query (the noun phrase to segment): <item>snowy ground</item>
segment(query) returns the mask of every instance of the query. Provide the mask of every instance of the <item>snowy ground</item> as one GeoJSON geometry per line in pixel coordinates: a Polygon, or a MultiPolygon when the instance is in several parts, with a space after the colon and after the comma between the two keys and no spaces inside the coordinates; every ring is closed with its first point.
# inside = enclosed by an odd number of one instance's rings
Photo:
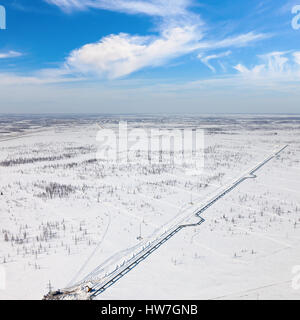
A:
{"type": "Polygon", "coordinates": [[[292,288],[292,268],[300,263],[300,179],[300,140],[300,118],[293,116],[239,116],[133,117],[121,118],[136,128],[200,128],[205,130],[205,168],[201,176],[188,176],[176,167],[162,165],[148,166],[138,162],[120,166],[96,159],[98,123],[105,128],[115,128],[120,118],[107,116],[101,118],[96,116],[67,118],[9,117],[2,116],[0,139],[0,209],[0,270],[6,270],[6,290],[0,290],[0,299],[41,299],[46,292],[49,279],[54,288],[63,288],[83,278],[101,264],[98,278],[103,278],[117,266],[127,259],[150,239],[156,236],[177,217],[191,209],[192,204],[204,199],[273,152],[275,146],[289,144],[289,148],[259,171],[257,180],[248,180],[205,212],[203,216],[207,221],[198,228],[184,229],[102,295],[98,299],[235,299],[300,299],[300,292],[292,288]],[[141,227],[143,239],[138,239],[141,227]]]}

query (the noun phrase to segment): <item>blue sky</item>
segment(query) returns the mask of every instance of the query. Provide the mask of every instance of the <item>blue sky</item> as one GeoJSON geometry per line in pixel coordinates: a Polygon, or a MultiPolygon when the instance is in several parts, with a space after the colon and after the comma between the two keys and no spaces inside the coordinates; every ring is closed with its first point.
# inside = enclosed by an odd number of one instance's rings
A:
{"type": "Polygon", "coordinates": [[[253,0],[249,1],[225,0],[75,0],[0,0],[0,4],[6,8],[7,30],[0,30],[0,113],[12,112],[21,113],[77,112],[104,113],[141,113],[164,112],[187,113],[286,113],[300,113],[300,29],[292,28],[292,20],[297,23],[297,13],[300,8],[300,0],[290,1],[253,0]]]}

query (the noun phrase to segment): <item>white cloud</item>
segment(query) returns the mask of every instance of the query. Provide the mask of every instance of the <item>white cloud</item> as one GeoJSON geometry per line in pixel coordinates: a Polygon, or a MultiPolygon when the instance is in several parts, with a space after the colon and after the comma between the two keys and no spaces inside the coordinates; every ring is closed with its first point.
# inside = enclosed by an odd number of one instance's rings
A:
{"type": "Polygon", "coordinates": [[[0,85],[4,87],[19,85],[41,85],[48,84],[67,83],[83,81],[88,79],[80,77],[75,77],[68,73],[67,70],[57,69],[42,69],[29,75],[25,75],[9,72],[11,73],[0,73],[0,85]]]}
{"type": "Polygon", "coordinates": [[[72,52],[67,59],[66,66],[75,71],[85,73],[96,73],[102,76],[107,76],[110,78],[116,78],[124,76],[148,66],[158,66],[175,57],[191,52],[197,47],[196,42],[201,39],[201,34],[192,27],[188,26],[184,28],[178,27],[163,32],[160,36],[154,37],[131,36],[127,34],[111,35],[104,38],[100,41],[96,43],[88,44],[72,52]]]}
{"type": "Polygon", "coordinates": [[[241,47],[249,45],[249,43],[257,41],[262,40],[271,36],[272,35],[267,34],[248,32],[248,33],[226,38],[227,39],[222,40],[217,43],[216,47],[220,48],[229,47],[241,47]]]}
{"type": "Polygon", "coordinates": [[[295,52],[293,55],[296,63],[299,65],[300,65],[300,52],[295,52]]]}
{"type": "MultiPolygon", "coordinates": [[[[59,83],[75,82],[88,80],[90,75],[114,79],[122,77],[147,67],[152,67],[159,66],[166,63],[172,59],[192,52],[201,50],[203,52],[214,49],[218,49],[228,43],[232,45],[239,46],[239,40],[241,37],[251,42],[256,40],[257,36],[252,34],[243,36],[232,37],[221,41],[211,42],[206,42],[202,41],[203,36],[197,27],[188,25],[184,27],[176,27],[167,29],[157,36],[133,36],[126,34],[110,35],[101,39],[99,42],[88,44],[78,49],[72,51],[66,59],[64,64],[59,68],[41,69],[26,75],[20,75],[12,73],[4,73],[0,74],[0,84],[36,84],[59,83]]],[[[201,59],[207,66],[214,70],[208,61],[231,55],[231,50],[220,54],[212,54],[201,59]]],[[[242,73],[255,73],[259,66],[250,70],[241,65],[234,67],[242,73]]],[[[6,53],[0,54],[0,58],[17,57],[23,54],[14,51],[10,51],[6,53]]],[[[295,61],[300,57],[295,53],[295,61]]],[[[260,39],[264,35],[259,35],[260,39]]]]}
{"type": "Polygon", "coordinates": [[[219,54],[215,54],[204,57],[202,57],[201,53],[198,57],[206,66],[214,72],[216,72],[216,70],[210,63],[211,60],[213,60],[228,56],[232,53],[231,51],[227,51],[219,54]]]}
{"type": "Polygon", "coordinates": [[[148,36],[131,35],[122,33],[118,34],[112,34],[102,38],[99,42],[87,44],[82,47],[72,51],[66,59],[65,66],[69,71],[92,74],[93,73],[103,77],[116,78],[128,75],[143,68],[161,65],[173,58],[175,58],[193,51],[197,49],[196,43],[203,37],[200,27],[202,22],[199,16],[188,10],[188,7],[193,0],[80,0],[45,0],[48,2],[58,6],[64,10],[70,10],[74,9],[81,10],[92,8],[102,9],[123,12],[131,14],[144,14],[160,18],[155,20],[157,24],[158,35],[148,36]]]}
{"type": "Polygon", "coordinates": [[[46,0],[47,2],[55,5],[59,7],[64,10],[84,10],[89,8],[93,8],[109,10],[129,13],[133,14],[140,13],[149,15],[154,16],[161,16],[180,15],[185,14],[188,7],[191,1],[189,0],[46,0]]]}
{"type": "Polygon", "coordinates": [[[182,26],[180,27],[191,26],[201,26],[203,23],[199,15],[195,14],[187,8],[195,1],[193,0],[44,0],[49,3],[58,6],[64,11],[81,10],[86,10],[90,8],[108,10],[117,12],[121,12],[129,14],[142,14],[157,18],[155,20],[158,30],[163,31],[172,28],[182,26]]]}
{"type": "MultiPolygon", "coordinates": [[[[206,42],[202,41],[203,35],[197,26],[189,25],[183,27],[172,27],[164,31],[158,36],[147,37],[143,36],[133,36],[126,34],[112,35],[102,38],[99,42],[88,44],[71,52],[66,61],[65,66],[72,72],[77,72],[87,74],[96,74],[102,77],[117,78],[128,75],[138,70],[148,67],[152,67],[161,65],[177,57],[200,50],[203,52],[210,50],[225,47],[227,43],[230,47],[245,45],[247,38],[247,43],[249,43],[265,37],[261,34],[256,35],[252,33],[229,38],[221,41],[211,42],[206,42]]],[[[218,55],[212,55],[203,59],[208,63],[209,59],[218,58],[218,55]]],[[[231,51],[227,51],[224,56],[229,55],[231,51]]]]}
{"type": "Polygon", "coordinates": [[[194,0],[46,0],[47,2],[55,5],[64,10],[85,10],[89,8],[93,8],[109,10],[134,14],[145,14],[151,16],[161,18],[154,20],[157,24],[159,32],[158,36],[145,36],[131,35],[122,33],[118,34],[112,34],[101,39],[99,42],[87,44],[82,47],[72,51],[66,59],[65,66],[70,72],[89,74],[95,74],[102,77],[117,78],[128,75],[143,68],[148,67],[158,66],[168,62],[172,59],[196,51],[204,53],[208,50],[230,47],[238,47],[247,45],[252,42],[264,39],[267,35],[251,32],[236,36],[229,37],[225,39],[212,41],[204,41],[204,24],[199,15],[196,14],[189,10],[189,6],[194,3],[194,0]]]}
{"type": "Polygon", "coordinates": [[[261,72],[265,69],[265,65],[258,65],[252,68],[253,69],[248,69],[248,68],[241,64],[239,64],[234,67],[234,68],[242,74],[247,75],[257,75],[261,74],[261,72]]]}
{"type": "Polygon", "coordinates": [[[259,80],[282,81],[300,81],[300,52],[294,52],[292,55],[288,52],[272,52],[265,55],[260,55],[259,57],[262,63],[251,68],[247,68],[245,65],[239,64],[234,67],[240,74],[245,76],[249,79],[259,80]]]}
{"type": "Polygon", "coordinates": [[[0,59],[2,59],[13,58],[22,56],[22,53],[14,51],[7,51],[9,52],[0,53],[0,59]]]}

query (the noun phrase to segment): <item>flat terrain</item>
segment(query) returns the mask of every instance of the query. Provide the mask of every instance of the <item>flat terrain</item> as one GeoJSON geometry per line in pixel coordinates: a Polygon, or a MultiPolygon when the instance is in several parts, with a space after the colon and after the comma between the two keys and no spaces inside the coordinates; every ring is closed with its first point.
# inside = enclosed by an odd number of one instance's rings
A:
{"type": "Polygon", "coordinates": [[[124,165],[116,165],[110,161],[98,159],[96,155],[99,145],[95,138],[100,128],[116,129],[120,116],[42,117],[35,116],[1,117],[0,150],[0,222],[0,266],[7,270],[6,290],[0,290],[0,299],[41,299],[46,292],[49,279],[53,288],[63,288],[83,279],[97,267],[93,280],[103,278],[160,234],[179,217],[188,212],[211,195],[273,152],[278,147],[289,143],[289,148],[259,171],[257,179],[248,180],[204,213],[206,222],[199,227],[184,229],[102,295],[98,299],[235,299],[300,299],[300,291],[292,289],[292,268],[300,263],[300,179],[300,118],[295,116],[224,116],[122,117],[130,128],[154,128],[171,129],[194,128],[203,129],[205,133],[205,167],[200,175],[186,175],[181,167],[163,164],[148,165],[141,161],[134,161],[124,165]]]}

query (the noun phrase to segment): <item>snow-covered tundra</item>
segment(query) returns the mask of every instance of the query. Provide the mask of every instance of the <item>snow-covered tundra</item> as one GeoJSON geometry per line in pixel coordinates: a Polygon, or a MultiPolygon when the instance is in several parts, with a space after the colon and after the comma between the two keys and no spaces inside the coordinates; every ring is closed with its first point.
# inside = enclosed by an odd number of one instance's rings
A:
{"type": "MultiPolygon", "coordinates": [[[[172,223],[273,152],[276,147],[290,145],[285,151],[257,172],[257,178],[246,181],[202,214],[206,221],[201,226],[183,229],[97,299],[269,299],[300,299],[300,253],[300,158],[300,118],[295,116],[207,116],[140,116],[122,117],[130,128],[193,129],[204,129],[204,168],[201,173],[192,175],[176,165],[162,163],[148,164],[144,161],[133,161],[119,165],[114,162],[96,157],[100,142],[95,139],[100,129],[116,129],[120,118],[116,116],[39,117],[35,116],[1,117],[0,150],[0,299],[41,299],[49,290],[68,287],[85,279],[89,281],[101,281],[164,231],[172,223]]],[[[142,159],[145,154],[134,154],[142,159]]]]}

